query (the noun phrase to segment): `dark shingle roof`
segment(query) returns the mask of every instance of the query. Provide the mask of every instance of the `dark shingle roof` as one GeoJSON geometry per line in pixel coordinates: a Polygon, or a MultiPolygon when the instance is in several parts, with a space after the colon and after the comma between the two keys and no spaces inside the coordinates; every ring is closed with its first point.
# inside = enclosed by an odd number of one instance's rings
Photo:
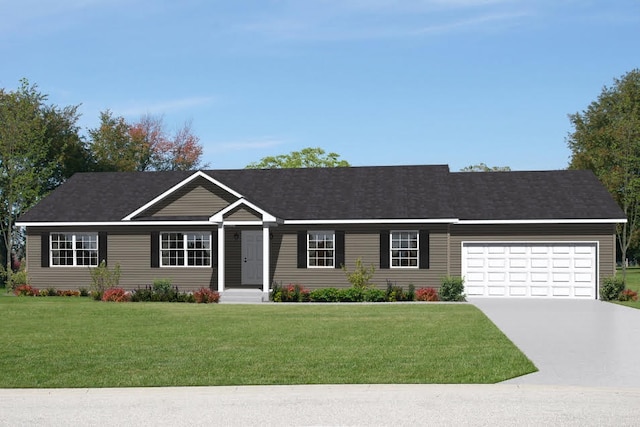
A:
{"type": "MultiPolygon", "coordinates": [[[[209,176],[241,194],[252,203],[279,218],[304,220],[363,219],[480,219],[484,220],[559,219],[621,219],[624,215],[594,175],[588,171],[505,172],[477,173],[450,173],[447,166],[400,166],[256,170],[252,169],[203,171],[209,176]]],[[[120,220],[190,176],[193,172],[118,172],[112,173],[78,173],[20,218],[20,222],[108,222],[120,220]]]]}
{"type": "Polygon", "coordinates": [[[563,170],[559,171],[503,172],[480,173],[476,172],[451,173],[451,186],[457,218],[464,220],[580,219],[602,219],[625,218],[623,213],[608,192],[591,171],[583,170],[563,170]]]}

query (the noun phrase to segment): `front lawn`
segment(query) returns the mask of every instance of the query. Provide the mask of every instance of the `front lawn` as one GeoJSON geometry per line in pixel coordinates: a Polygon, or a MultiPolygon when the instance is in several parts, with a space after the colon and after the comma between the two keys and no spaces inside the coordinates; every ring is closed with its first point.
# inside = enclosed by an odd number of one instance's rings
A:
{"type": "MultiPolygon", "coordinates": [[[[637,292],[640,296],[640,267],[635,267],[631,268],[627,268],[626,272],[625,287],[637,292]]],[[[640,309],[640,300],[638,301],[632,301],[616,302],[619,304],[635,308],[640,309]]],[[[622,270],[618,268],[617,274],[622,276],[622,270]]]]}
{"type": "Polygon", "coordinates": [[[276,305],[205,305],[158,303],[101,303],[87,298],[49,297],[41,298],[0,296],[0,314],[3,324],[0,330],[0,388],[23,387],[98,387],[287,384],[396,383],[493,383],[535,371],[533,364],[473,305],[417,304],[335,305],[280,304],[276,305]]]}

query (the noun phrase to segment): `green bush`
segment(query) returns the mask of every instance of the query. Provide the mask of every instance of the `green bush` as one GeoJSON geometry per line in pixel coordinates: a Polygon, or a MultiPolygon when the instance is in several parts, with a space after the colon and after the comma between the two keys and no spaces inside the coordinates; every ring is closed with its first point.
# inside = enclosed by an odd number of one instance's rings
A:
{"type": "Polygon", "coordinates": [[[312,302],[339,302],[339,290],[336,288],[323,288],[321,289],[316,289],[310,292],[309,297],[312,302]]]}
{"type": "Polygon", "coordinates": [[[351,288],[343,289],[339,289],[338,294],[338,298],[340,302],[360,302],[364,301],[364,289],[360,288],[353,287],[351,288]]]}
{"type": "Polygon", "coordinates": [[[603,301],[609,301],[618,300],[620,295],[625,288],[625,284],[623,279],[619,276],[613,276],[604,278],[600,287],[600,299],[603,301]]]}
{"type": "Polygon", "coordinates": [[[416,293],[415,292],[415,287],[413,284],[409,284],[408,286],[408,290],[406,294],[406,300],[409,301],[414,301],[416,293]]]}
{"type": "Polygon", "coordinates": [[[365,290],[363,294],[364,300],[364,301],[369,302],[383,302],[387,301],[386,296],[386,292],[383,290],[375,288],[370,288],[365,290]]]}
{"type": "Polygon", "coordinates": [[[84,297],[88,297],[89,295],[89,291],[88,289],[83,287],[79,289],[80,295],[80,296],[84,297]]]}
{"type": "Polygon", "coordinates": [[[464,301],[465,297],[464,290],[464,278],[460,277],[451,276],[447,276],[442,279],[440,288],[438,292],[439,299],[442,301],[464,301]]]}
{"type": "Polygon", "coordinates": [[[357,258],[355,264],[356,262],[355,270],[351,273],[347,270],[346,265],[343,265],[342,268],[346,275],[349,282],[355,288],[360,289],[364,289],[370,287],[371,283],[370,282],[374,274],[375,270],[374,265],[370,265],[367,269],[363,264],[361,258],[357,258]]]}
{"type": "Polygon", "coordinates": [[[404,290],[401,286],[396,285],[394,282],[387,280],[386,299],[387,301],[392,302],[401,301],[405,301],[409,300],[408,294],[404,290]]]}

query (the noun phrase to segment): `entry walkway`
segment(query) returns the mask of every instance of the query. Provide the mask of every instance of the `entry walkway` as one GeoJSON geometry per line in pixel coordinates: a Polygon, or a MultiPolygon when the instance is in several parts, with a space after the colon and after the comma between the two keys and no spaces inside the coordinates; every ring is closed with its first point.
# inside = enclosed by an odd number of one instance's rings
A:
{"type": "Polygon", "coordinates": [[[511,384],[539,384],[602,387],[640,387],[640,310],[595,300],[517,299],[495,298],[472,298],[468,300],[480,309],[529,357],[540,371],[506,381],[511,384]]]}

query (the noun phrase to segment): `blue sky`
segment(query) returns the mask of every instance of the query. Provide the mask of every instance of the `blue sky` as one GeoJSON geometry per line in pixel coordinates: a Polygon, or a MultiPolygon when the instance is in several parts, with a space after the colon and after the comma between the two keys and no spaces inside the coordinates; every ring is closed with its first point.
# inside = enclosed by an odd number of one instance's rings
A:
{"type": "Polygon", "coordinates": [[[336,152],[353,165],[449,164],[453,171],[479,162],[522,170],[565,169],[570,155],[565,139],[571,128],[567,115],[585,109],[599,94],[603,86],[640,65],[640,4],[639,0],[582,1],[542,0],[260,0],[248,1],[188,0],[174,1],[132,0],[0,0],[0,87],[15,89],[21,77],[26,77],[59,106],[80,104],[82,129],[98,126],[99,112],[108,109],[134,122],[144,114],[162,115],[170,131],[189,120],[204,149],[204,159],[214,169],[240,168],[263,157],[316,146],[336,152]]]}

